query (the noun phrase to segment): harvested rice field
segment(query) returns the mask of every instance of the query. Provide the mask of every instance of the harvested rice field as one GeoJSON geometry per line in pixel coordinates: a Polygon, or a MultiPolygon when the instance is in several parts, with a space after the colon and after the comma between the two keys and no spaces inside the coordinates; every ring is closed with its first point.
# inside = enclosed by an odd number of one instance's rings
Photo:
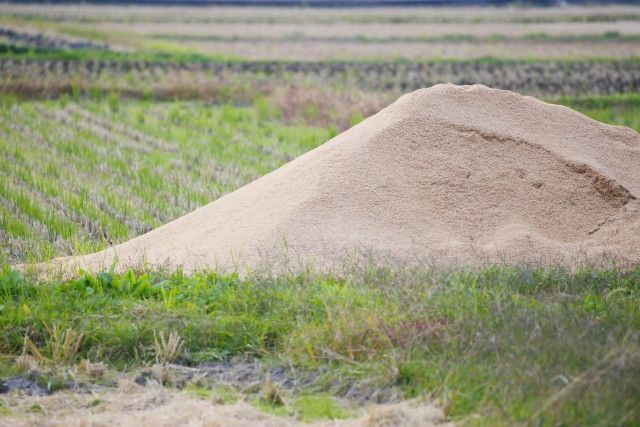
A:
{"type": "Polygon", "coordinates": [[[541,59],[630,58],[639,56],[640,8],[634,6],[612,7],[604,12],[602,8],[568,8],[553,13],[536,9],[496,8],[438,9],[412,8],[324,10],[289,9],[285,11],[255,8],[240,9],[133,7],[77,5],[7,5],[0,5],[3,18],[0,24],[9,28],[69,37],[78,37],[108,43],[118,50],[163,49],[257,60],[384,60],[473,59],[485,57],[496,57],[514,59],[541,59]]]}
{"type": "Polygon", "coordinates": [[[244,426],[633,425],[640,424],[640,204],[640,8],[636,6],[503,7],[283,8],[0,3],[0,426],[134,425],[244,426]]]}

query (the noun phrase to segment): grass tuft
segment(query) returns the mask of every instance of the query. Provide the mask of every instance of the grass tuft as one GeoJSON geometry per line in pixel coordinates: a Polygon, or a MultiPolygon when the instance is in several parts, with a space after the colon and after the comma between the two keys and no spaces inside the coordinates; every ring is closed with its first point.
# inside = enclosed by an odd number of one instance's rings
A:
{"type": "Polygon", "coordinates": [[[154,342],[156,358],[156,362],[160,364],[170,364],[176,362],[182,351],[185,343],[176,331],[171,331],[166,339],[164,332],[160,331],[157,335],[154,330],[154,342]]]}

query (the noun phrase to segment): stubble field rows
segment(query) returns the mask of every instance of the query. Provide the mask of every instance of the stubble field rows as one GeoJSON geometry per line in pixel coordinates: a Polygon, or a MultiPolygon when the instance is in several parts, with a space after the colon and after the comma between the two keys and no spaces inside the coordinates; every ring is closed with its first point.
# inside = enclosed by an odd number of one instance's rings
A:
{"type": "Polygon", "coordinates": [[[31,57],[18,54],[8,54],[0,60],[0,71],[4,77],[0,85],[0,92],[27,97],[45,98],[75,91],[89,92],[93,89],[104,92],[115,91],[131,96],[161,99],[199,99],[224,101],[250,99],[257,94],[266,94],[280,87],[302,86],[312,91],[314,87],[331,88],[347,93],[355,91],[373,93],[378,97],[390,92],[395,96],[405,92],[443,82],[462,84],[479,83],[494,87],[536,96],[584,96],[632,93],[640,91],[640,63],[636,61],[557,61],[535,62],[524,61],[408,62],[310,62],[193,62],[173,63],[140,60],[122,61],[107,58],[92,60],[31,57]]]}
{"type": "Polygon", "coordinates": [[[285,126],[269,120],[269,110],[257,108],[216,107],[190,103],[153,104],[112,101],[82,105],[53,103],[14,103],[5,99],[0,137],[4,168],[2,172],[2,260],[12,262],[44,259],[57,255],[91,251],[145,232],[195,209],[263,175],[327,139],[329,133],[323,129],[285,126]]]}
{"type": "Polygon", "coordinates": [[[289,9],[282,11],[254,8],[237,11],[231,9],[205,8],[200,9],[182,8],[173,10],[160,7],[146,9],[85,6],[71,9],[65,6],[43,7],[24,5],[0,5],[5,16],[0,22],[9,28],[84,38],[93,42],[106,43],[119,50],[157,49],[229,56],[258,60],[350,60],[354,59],[385,60],[471,59],[492,56],[514,59],[552,59],[567,58],[580,59],[602,57],[621,59],[640,56],[638,42],[640,9],[633,6],[613,8],[605,13],[599,8],[570,8],[561,12],[549,13],[536,9],[454,9],[402,8],[377,10],[349,9],[339,12],[328,10],[311,13],[303,9],[289,9]]]}

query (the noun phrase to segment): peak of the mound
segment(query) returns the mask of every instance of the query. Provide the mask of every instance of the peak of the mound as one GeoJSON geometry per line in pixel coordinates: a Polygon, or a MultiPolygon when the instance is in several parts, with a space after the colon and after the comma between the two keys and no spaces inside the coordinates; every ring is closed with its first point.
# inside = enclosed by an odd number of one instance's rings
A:
{"type": "Polygon", "coordinates": [[[59,261],[95,269],[117,256],[122,267],[142,261],[186,268],[243,266],[256,267],[283,254],[303,263],[313,260],[322,267],[331,267],[355,250],[401,258],[429,258],[439,262],[534,261],[560,261],[581,252],[587,260],[606,253],[623,254],[634,260],[640,260],[640,226],[636,199],[640,194],[640,136],[632,130],[598,123],[572,110],[513,93],[480,86],[458,86],[447,84],[413,92],[323,145],[242,188],[156,230],[98,254],[59,261]]]}
{"type": "MultiPolygon", "coordinates": [[[[565,106],[550,104],[529,96],[525,96],[506,90],[493,89],[483,85],[466,85],[441,84],[428,88],[420,89],[403,96],[361,126],[374,138],[376,133],[429,131],[434,138],[424,138],[423,142],[438,141],[437,134],[452,129],[463,135],[477,134],[490,143],[504,144],[509,141],[518,144],[526,144],[546,151],[577,170],[587,173],[615,186],[636,198],[640,197],[640,175],[635,168],[628,168],[629,163],[640,167],[640,134],[628,128],[603,124],[565,106]]],[[[392,142],[404,143],[406,138],[400,138],[392,142]]]]}

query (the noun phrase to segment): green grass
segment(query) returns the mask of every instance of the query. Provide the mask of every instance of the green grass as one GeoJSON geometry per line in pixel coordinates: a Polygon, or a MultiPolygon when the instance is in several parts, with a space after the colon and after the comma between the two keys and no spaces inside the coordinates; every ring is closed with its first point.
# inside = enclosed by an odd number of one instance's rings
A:
{"type": "Polygon", "coordinates": [[[357,415],[357,411],[350,409],[339,403],[336,399],[329,395],[323,394],[302,394],[302,395],[294,397],[289,401],[284,401],[279,404],[274,404],[267,401],[263,398],[258,398],[254,403],[254,405],[265,412],[280,416],[288,416],[297,418],[305,422],[312,422],[318,420],[332,420],[349,418],[357,415]]]}
{"type": "Polygon", "coordinates": [[[640,94],[625,94],[623,95],[603,96],[579,98],[560,98],[554,102],[571,107],[596,120],[615,125],[626,126],[640,132],[640,94]]]}
{"type": "MultiPolygon", "coordinates": [[[[428,268],[393,272],[366,266],[339,277],[313,274],[245,277],[205,272],[188,276],[178,273],[80,274],[76,280],[31,279],[6,268],[0,275],[0,354],[21,355],[24,335],[29,336],[45,357],[54,363],[51,330],[70,329],[83,336],[78,359],[104,360],[121,369],[152,362],[154,335],[159,331],[178,330],[186,345],[179,361],[188,364],[236,355],[251,355],[272,363],[292,365],[300,372],[315,372],[321,377],[314,389],[296,396],[284,396],[284,403],[257,402],[260,407],[305,419],[346,417],[350,412],[329,396],[341,397],[358,381],[380,388],[394,387],[407,397],[431,394],[444,407],[450,419],[485,425],[524,423],[576,425],[593,424],[632,424],[640,419],[637,396],[640,391],[640,268],[629,272],[580,270],[573,274],[559,269],[496,266],[477,270],[440,271],[428,268]]],[[[194,389],[194,394],[208,397],[210,392],[194,389]]]]}

